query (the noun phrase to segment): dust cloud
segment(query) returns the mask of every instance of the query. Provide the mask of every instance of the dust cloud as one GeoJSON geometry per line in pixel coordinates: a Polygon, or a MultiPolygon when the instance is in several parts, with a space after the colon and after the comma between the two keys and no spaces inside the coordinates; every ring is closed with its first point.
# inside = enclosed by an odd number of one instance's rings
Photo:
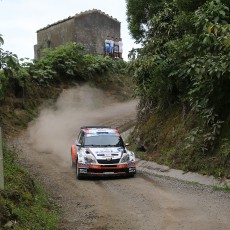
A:
{"type": "MultiPolygon", "coordinates": [[[[74,88],[63,91],[54,105],[41,109],[40,113],[37,119],[30,124],[28,129],[29,135],[29,142],[34,150],[39,153],[55,154],[65,161],[69,161],[70,157],[70,147],[76,140],[81,126],[90,125],[105,125],[113,123],[113,121],[117,121],[127,114],[128,119],[136,113],[136,101],[134,100],[123,103],[117,103],[114,98],[107,95],[102,91],[98,89],[92,88],[86,85],[87,86],[78,86],[74,88]]],[[[117,125],[116,122],[113,124],[117,125]]]]}

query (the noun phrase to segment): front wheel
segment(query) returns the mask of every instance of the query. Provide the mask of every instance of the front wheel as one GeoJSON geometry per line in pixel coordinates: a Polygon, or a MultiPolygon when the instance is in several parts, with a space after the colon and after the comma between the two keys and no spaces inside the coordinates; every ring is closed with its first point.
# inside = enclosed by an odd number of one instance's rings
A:
{"type": "Polygon", "coordinates": [[[71,168],[74,168],[75,166],[75,162],[73,160],[73,146],[71,146],[70,153],[70,164],[71,168]]]}
{"type": "Polygon", "coordinates": [[[78,167],[78,160],[76,160],[76,176],[78,180],[80,180],[84,177],[80,174],[80,169],[78,167]]]}
{"type": "Polygon", "coordinates": [[[75,164],[72,160],[72,155],[71,153],[70,160],[70,164],[71,168],[74,168],[75,166],[75,164]]]}

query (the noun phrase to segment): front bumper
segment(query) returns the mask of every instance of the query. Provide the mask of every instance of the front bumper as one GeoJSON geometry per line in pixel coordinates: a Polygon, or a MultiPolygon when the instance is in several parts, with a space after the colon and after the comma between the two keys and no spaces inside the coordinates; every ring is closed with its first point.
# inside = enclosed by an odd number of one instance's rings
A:
{"type": "Polygon", "coordinates": [[[128,175],[135,175],[136,173],[136,169],[135,162],[131,162],[133,163],[117,164],[84,164],[78,163],[79,173],[80,175],[91,176],[117,176],[128,175]]]}

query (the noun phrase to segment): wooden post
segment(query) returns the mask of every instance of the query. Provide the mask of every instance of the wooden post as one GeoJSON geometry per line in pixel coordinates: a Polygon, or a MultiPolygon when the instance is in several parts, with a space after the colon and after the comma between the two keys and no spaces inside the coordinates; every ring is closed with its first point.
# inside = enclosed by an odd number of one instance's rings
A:
{"type": "Polygon", "coordinates": [[[4,189],[4,178],[3,163],[3,154],[2,141],[2,137],[1,122],[0,125],[0,189],[4,189]]]}

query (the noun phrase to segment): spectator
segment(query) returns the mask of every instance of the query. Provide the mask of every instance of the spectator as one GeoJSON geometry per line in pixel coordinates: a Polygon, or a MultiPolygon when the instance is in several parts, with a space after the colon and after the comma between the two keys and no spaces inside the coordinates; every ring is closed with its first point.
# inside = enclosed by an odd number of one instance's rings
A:
{"type": "Polygon", "coordinates": [[[110,42],[109,37],[108,35],[104,42],[105,48],[105,56],[109,56],[110,52],[110,42]]]}
{"type": "Polygon", "coordinates": [[[119,43],[119,58],[121,58],[122,60],[123,46],[122,38],[121,37],[118,43],[119,43]]]}
{"type": "Polygon", "coordinates": [[[119,58],[118,54],[119,50],[119,43],[118,38],[115,38],[114,47],[114,56],[115,58],[119,58]]]}
{"type": "Polygon", "coordinates": [[[114,46],[114,42],[113,37],[111,37],[110,42],[110,56],[113,57],[114,46]]]}

